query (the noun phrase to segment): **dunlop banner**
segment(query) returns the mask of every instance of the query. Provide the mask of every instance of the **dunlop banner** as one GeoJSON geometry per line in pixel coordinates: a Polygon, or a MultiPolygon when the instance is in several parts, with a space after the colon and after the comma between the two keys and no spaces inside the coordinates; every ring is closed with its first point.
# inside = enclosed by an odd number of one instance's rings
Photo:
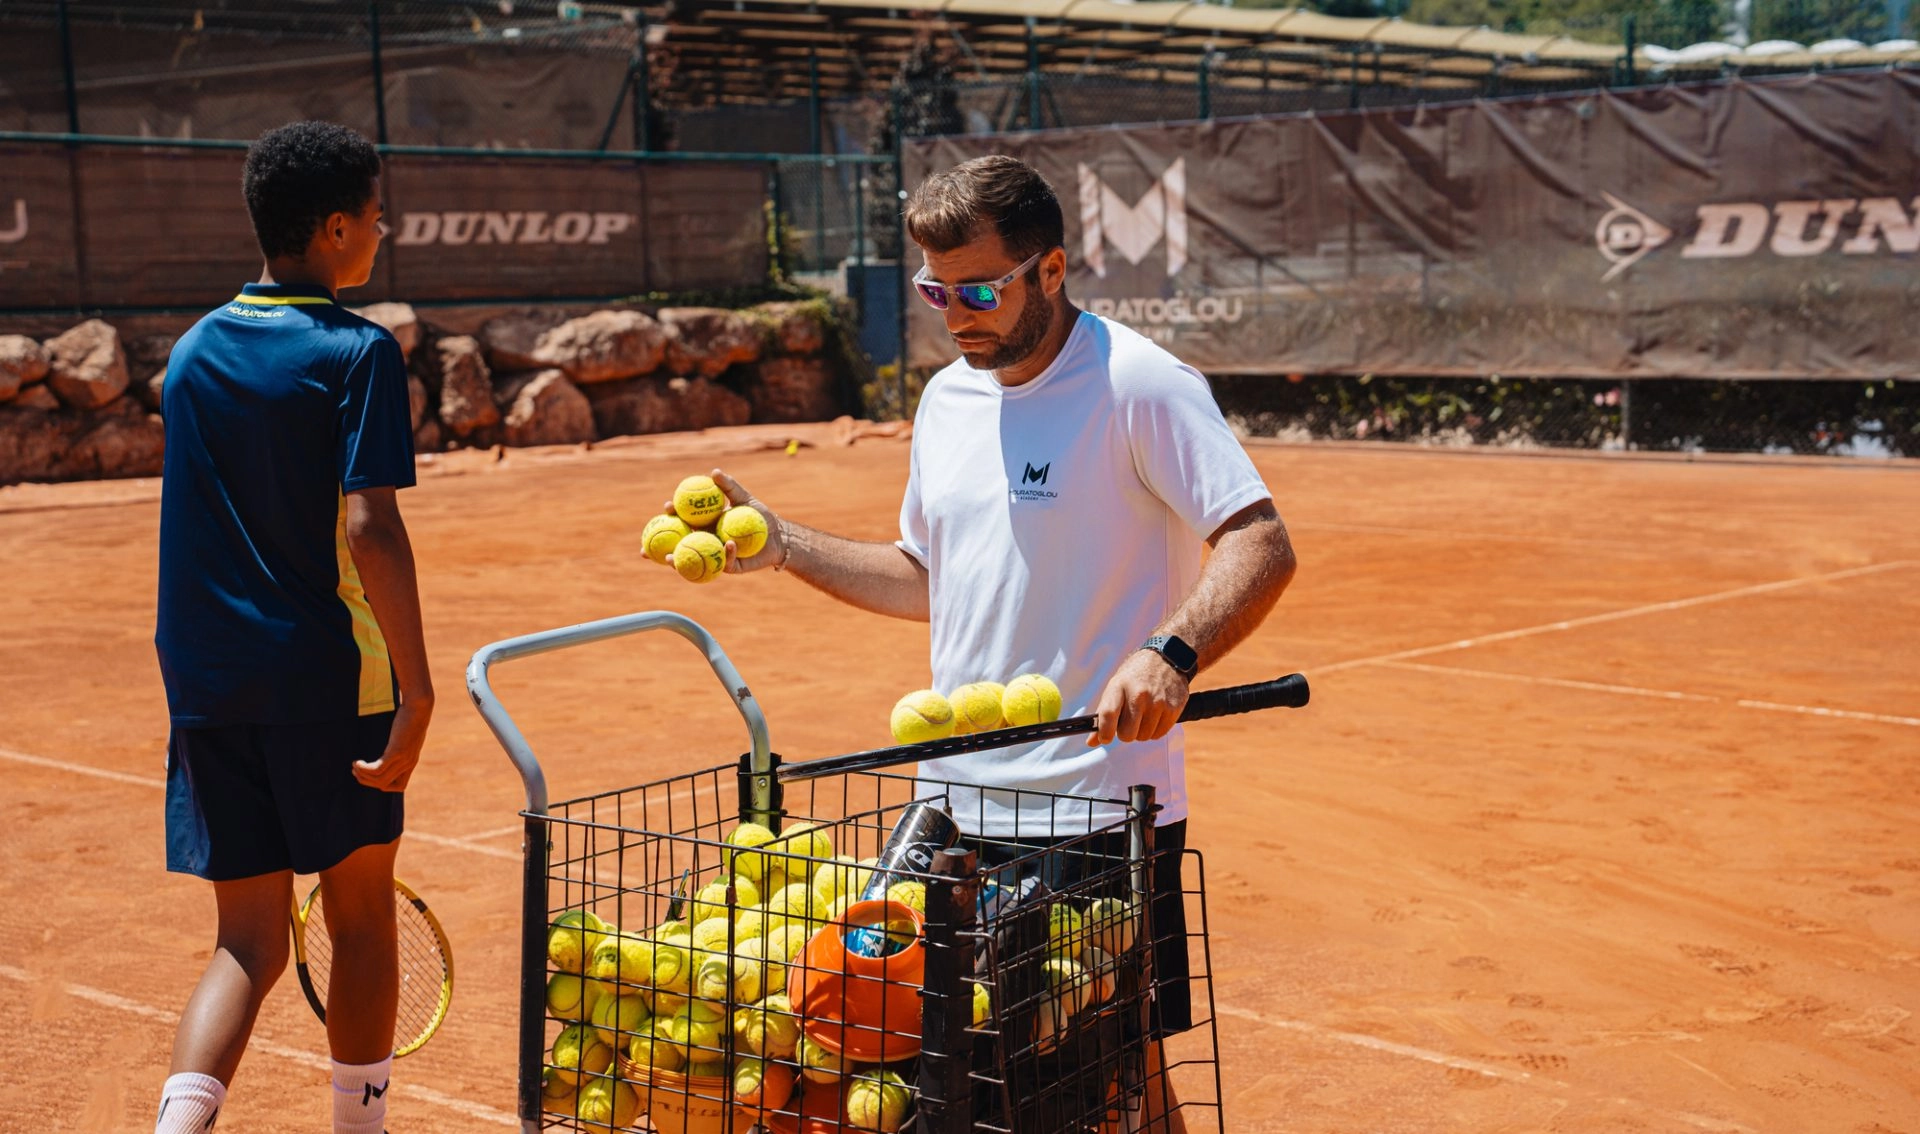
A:
{"type": "MultiPolygon", "coordinates": [[[[1920,307],[1920,74],[1883,71],[1359,112],[928,140],[907,148],[906,184],[975,155],[1006,152],[1035,164],[1059,192],[1066,220],[1070,296],[1081,306],[1135,327],[1208,372],[1851,379],[1920,377],[1920,340],[1907,325],[1920,307]]],[[[957,356],[937,313],[915,302],[910,341],[915,365],[941,365],[957,356]]]]}
{"type": "MultiPolygon", "coordinates": [[[[754,284],[767,278],[766,167],[755,163],[633,163],[478,157],[395,155],[385,158],[382,191],[390,233],[368,286],[350,292],[349,301],[531,300],[620,296],[654,290],[713,289],[754,284]]],[[[240,192],[241,151],[167,148],[66,148],[56,145],[0,143],[0,310],[212,307],[258,276],[261,263],[240,192]]]]}

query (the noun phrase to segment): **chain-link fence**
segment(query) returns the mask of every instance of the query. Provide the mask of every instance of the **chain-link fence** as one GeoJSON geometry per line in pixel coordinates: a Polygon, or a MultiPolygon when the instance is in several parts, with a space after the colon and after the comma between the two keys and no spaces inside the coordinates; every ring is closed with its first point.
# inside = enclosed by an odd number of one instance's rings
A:
{"type": "Polygon", "coordinates": [[[1757,381],[1741,382],[1672,379],[1596,380],[1501,378],[1445,379],[1295,374],[1283,376],[1214,378],[1215,394],[1230,421],[1246,435],[1284,439],[1401,442],[1428,445],[1687,452],[1747,452],[1867,457],[1920,457],[1920,382],[1757,381]]]}

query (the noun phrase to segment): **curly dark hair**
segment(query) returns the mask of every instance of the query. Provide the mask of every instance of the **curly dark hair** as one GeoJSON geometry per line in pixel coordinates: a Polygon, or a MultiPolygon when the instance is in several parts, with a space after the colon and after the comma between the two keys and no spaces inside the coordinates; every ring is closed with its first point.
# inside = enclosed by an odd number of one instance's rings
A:
{"type": "Polygon", "coordinates": [[[374,146],[358,132],[344,126],[320,121],[300,121],[269,130],[249,147],[244,166],[243,191],[259,247],[267,258],[298,257],[306,251],[322,221],[335,212],[358,216],[375,195],[373,182],[380,172],[380,158],[374,146]]]}

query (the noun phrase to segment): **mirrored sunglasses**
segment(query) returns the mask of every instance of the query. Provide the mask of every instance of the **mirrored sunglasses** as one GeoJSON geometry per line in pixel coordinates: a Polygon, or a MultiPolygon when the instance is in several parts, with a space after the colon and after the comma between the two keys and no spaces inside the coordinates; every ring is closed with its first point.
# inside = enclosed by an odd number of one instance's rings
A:
{"type": "Polygon", "coordinates": [[[962,306],[975,311],[986,312],[996,310],[1000,303],[1002,290],[1036,263],[1047,250],[1036,253],[999,280],[956,284],[944,284],[927,277],[927,269],[924,265],[911,281],[924,301],[937,310],[946,310],[956,297],[962,306]]]}

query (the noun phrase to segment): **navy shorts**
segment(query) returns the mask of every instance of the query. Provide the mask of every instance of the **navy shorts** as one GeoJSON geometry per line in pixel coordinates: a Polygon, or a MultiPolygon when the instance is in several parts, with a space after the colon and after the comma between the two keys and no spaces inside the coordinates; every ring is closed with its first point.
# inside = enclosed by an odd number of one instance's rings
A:
{"type": "MultiPolygon", "coordinates": [[[[1151,1019],[1155,1039],[1186,1031],[1193,1026],[1189,942],[1181,872],[1186,840],[1185,819],[1154,827],[1154,854],[1149,877],[1154,989],[1151,1019]]],[[[1009,842],[968,839],[967,844],[981,853],[981,865],[989,870],[1056,843],[1067,849],[1043,857],[1041,880],[1054,890],[1068,890],[1079,896],[1125,897],[1127,877],[1113,865],[1126,857],[1128,836],[1122,831],[1075,839],[1009,842]]]]}
{"type": "Polygon", "coordinates": [[[216,881],[237,880],[285,870],[311,875],[332,867],[361,847],[390,843],[403,833],[404,795],[364,786],[351,775],[354,761],[379,759],[384,750],[394,715],[390,712],[329,722],[280,725],[241,725],[207,728],[174,727],[169,743],[166,811],[167,869],[216,881]]]}

